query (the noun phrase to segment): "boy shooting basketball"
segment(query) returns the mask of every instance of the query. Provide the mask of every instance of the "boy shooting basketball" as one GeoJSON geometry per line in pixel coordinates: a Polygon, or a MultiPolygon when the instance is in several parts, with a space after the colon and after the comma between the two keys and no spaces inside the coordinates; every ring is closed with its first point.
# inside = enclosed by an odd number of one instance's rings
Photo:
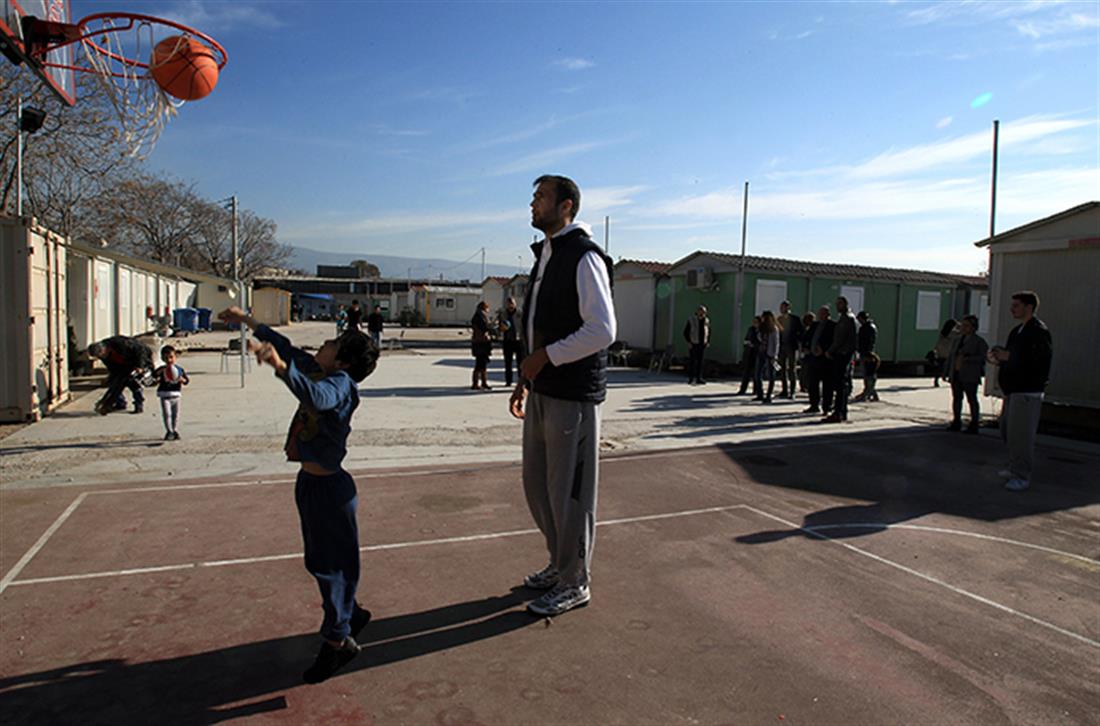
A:
{"type": "Polygon", "coordinates": [[[318,582],[324,615],[320,633],[324,640],[314,663],[302,675],[307,683],[322,682],[360,653],[355,638],[370,619],[370,612],[356,604],[355,595],[359,577],[359,544],[356,518],[357,494],[353,478],[341,468],[352,416],[359,403],[358,384],[375,369],[378,351],[367,335],[354,330],[325,342],[314,356],[292,346],[288,339],[256,321],[241,309],[233,306],[218,315],[226,323],[242,323],[253,329],[259,344],[250,341],[250,348],[261,364],[269,364],[301,403],[291,423],[285,447],[288,460],[301,463],[294,492],[304,540],[305,566],[318,582]]]}

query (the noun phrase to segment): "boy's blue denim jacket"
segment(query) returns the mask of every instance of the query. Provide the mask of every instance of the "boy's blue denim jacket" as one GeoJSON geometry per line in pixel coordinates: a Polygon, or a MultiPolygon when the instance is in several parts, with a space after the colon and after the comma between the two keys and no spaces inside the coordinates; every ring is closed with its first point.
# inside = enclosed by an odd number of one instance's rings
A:
{"type": "Polygon", "coordinates": [[[311,355],[292,345],[288,339],[265,325],[259,325],[255,331],[255,337],[274,346],[280,356],[287,364],[287,370],[282,380],[301,403],[290,425],[285,448],[289,461],[313,462],[332,471],[339,470],[345,454],[351,418],[360,401],[357,385],[346,372],[340,370],[326,376],[311,355]]]}

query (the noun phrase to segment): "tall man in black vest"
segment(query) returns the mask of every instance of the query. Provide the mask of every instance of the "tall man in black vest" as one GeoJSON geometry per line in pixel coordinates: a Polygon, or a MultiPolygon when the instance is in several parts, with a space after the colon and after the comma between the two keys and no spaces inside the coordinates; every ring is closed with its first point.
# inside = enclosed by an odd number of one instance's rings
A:
{"type": "Polygon", "coordinates": [[[531,206],[532,226],[546,234],[544,241],[531,245],[536,258],[523,308],[523,324],[528,355],[521,364],[520,379],[509,401],[512,415],[523,420],[523,484],[531,515],[545,537],[550,564],[525,578],[525,586],[548,591],[527,606],[531,612],[552,617],[590,602],[590,568],[595,533],[600,422],[600,405],[606,397],[607,348],[615,340],[616,322],[611,295],[612,261],[593,243],[589,225],[574,221],[580,206],[580,191],[569,178],[548,175],[537,178],[531,206]]]}

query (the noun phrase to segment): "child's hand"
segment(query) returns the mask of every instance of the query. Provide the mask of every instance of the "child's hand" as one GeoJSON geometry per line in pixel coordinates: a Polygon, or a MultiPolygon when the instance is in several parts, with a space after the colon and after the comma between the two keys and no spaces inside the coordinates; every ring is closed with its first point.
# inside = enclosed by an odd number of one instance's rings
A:
{"type": "Polygon", "coordinates": [[[248,343],[250,351],[255,354],[258,364],[267,364],[274,368],[277,374],[285,372],[287,365],[281,358],[273,345],[269,343],[259,343],[250,339],[248,343]]]}
{"type": "Polygon", "coordinates": [[[238,306],[232,306],[218,313],[219,319],[228,324],[238,324],[242,323],[250,327],[254,327],[252,319],[250,315],[238,306]]]}

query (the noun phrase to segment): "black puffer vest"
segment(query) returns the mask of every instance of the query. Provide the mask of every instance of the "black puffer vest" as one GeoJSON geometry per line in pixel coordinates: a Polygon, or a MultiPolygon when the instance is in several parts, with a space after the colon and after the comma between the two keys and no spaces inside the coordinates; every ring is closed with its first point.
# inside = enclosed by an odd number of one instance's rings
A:
{"type": "MultiPolygon", "coordinates": [[[[552,254],[544,271],[535,308],[534,337],[529,343],[529,350],[533,351],[567,337],[582,327],[584,322],[579,311],[579,298],[576,281],[577,267],[584,255],[592,251],[597,252],[608,268],[609,280],[613,280],[613,263],[591,239],[583,229],[578,228],[552,240],[552,254]]],[[[577,361],[559,366],[547,363],[533,383],[533,391],[558,399],[600,403],[606,398],[607,364],[607,350],[605,349],[577,361]]],[[[528,319],[543,243],[537,242],[531,246],[535,256],[523,312],[523,330],[527,331],[528,319]]]]}

